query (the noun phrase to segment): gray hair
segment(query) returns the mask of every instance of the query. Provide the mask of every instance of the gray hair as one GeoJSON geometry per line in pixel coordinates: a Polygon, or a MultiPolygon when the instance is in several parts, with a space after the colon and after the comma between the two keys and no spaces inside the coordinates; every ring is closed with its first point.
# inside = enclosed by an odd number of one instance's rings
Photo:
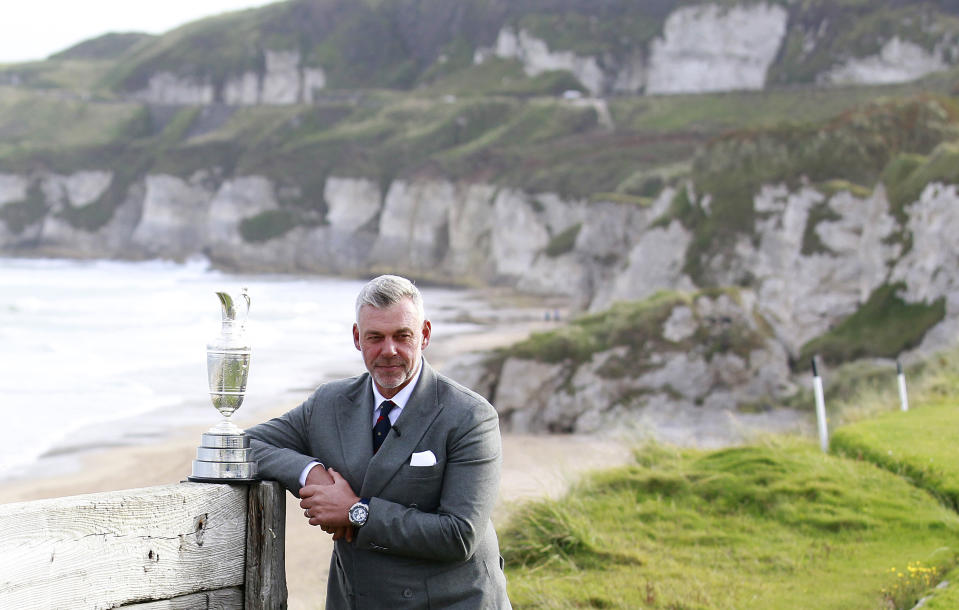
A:
{"type": "Polygon", "coordinates": [[[363,306],[368,305],[377,308],[384,308],[397,303],[406,298],[410,299],[416,308],[421,318],[425,320],[425,313],[421,294],[412,282],[405,278],[393,275],[381,275],[369,281],[360,291],[356,299],[356,317],[358,321],[360,311],[363,306]]]}

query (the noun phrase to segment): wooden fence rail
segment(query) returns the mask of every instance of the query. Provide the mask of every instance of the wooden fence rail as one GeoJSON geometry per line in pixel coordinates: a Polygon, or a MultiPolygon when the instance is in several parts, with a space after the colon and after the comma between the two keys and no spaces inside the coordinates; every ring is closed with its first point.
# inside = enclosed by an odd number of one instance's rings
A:
{"type": "Polygon", "coordinates": [[[261,482],[250,486],[185,483],[0,505],[0,608],[48,609],[77,608],[132,608],[143,610],[210,608],[255,610],[285,608],[287,597],[284,562],[285,491],[276,482],[261,482]]]}

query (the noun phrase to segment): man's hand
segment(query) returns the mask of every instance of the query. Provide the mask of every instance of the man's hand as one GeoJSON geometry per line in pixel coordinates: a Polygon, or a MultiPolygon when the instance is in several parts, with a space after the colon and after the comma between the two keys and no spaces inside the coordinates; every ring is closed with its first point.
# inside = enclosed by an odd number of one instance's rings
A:
{"type": "Polygon", "coordinates": [[[319,468],[313,468],[308,475],[307,480],[308,484],[298,491],[301,499],[300,507],[304,509],[304,513],[309,519],[309,524],[322,526],[323,531],[333,534],[333,540],[344,538],[348,541],[352,541],[354,532],[352,525],[349,521],[348,514],[349,508],[360,499],[353,491],[349,484],[339,473],[332,469],[323,472],[333,483],[326,483],[310,484],[310,479],[319,468]]]}
{"type": "Polygon", "coordinates": [[[316,465],[309,471],[305,480],[304,487],[312,485],[333,485],[333,478],[322,465],[316,465]]]}
{"type": "MultiPolygon", "coordinates": [[[[307,490],[307,487],[319,485],[333,485],[333,478],[323,466],[317,465],[312,468],[307,475],[304,486],[299,492],[301,499],[306,495],[312,495],[312,492],[307,490]]],[[[320,526],[325,533],[332,534],[334,541],[344,538],[348,541],[352,541],[353,533],[353,526],[347,526],[333,527],[329,526],[320,526]]],[[[303,512],[307,520],[311,518],[308,508],[303,512]]]]}

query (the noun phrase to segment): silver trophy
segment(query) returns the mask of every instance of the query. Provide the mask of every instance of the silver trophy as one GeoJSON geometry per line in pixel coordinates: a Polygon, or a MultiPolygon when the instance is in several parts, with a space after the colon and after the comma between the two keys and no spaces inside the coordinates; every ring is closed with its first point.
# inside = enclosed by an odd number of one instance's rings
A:
{"type": "Polygon", "coordinates": [[[201,444],[198,448],[189,480],[199,482],[232,483],[247,483],[256,480],[256,463],[252,460],[249,437],[229,419],[241,405],[245,395],[251,355],[251,348],[245,336],[245,326],[250,304],[250,299],[245,288],[237,299],[224,292],[217,292],[222,311],[221,334],[207,345],[207,365],[210,395],[214,406],[224,418],[201,437],[201,444]]]}

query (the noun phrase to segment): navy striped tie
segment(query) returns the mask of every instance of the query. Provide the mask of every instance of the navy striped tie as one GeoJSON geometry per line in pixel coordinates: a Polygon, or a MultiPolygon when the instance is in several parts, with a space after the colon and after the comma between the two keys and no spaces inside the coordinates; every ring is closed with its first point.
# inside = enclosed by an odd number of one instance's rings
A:
{"type": "Polygon", "coordinates": [[[380,404],[381,412],[373,428],[373,452],[376,453],[385,439],[391,427],[391,423],[388,416],[391,411],[396,405],[391,401],[387,400],[380,404]]]}

